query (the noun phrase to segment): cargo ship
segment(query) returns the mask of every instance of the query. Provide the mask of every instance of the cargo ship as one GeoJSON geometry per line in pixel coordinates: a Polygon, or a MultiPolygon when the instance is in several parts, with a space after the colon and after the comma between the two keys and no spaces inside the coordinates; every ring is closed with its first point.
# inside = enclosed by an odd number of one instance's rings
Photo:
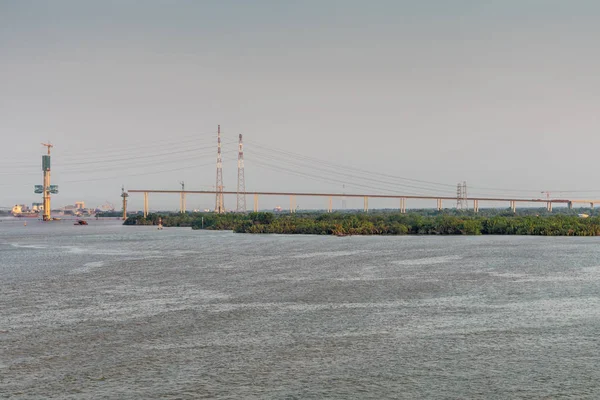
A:
{"type": "Polygon", "coordinates": [[[36,204],[35,203],[31,209],[25,205],[15,205],[12,209],[11,213],[14,217],[37,218],[39,217],[40,210],[39,205],[36,204]]]}

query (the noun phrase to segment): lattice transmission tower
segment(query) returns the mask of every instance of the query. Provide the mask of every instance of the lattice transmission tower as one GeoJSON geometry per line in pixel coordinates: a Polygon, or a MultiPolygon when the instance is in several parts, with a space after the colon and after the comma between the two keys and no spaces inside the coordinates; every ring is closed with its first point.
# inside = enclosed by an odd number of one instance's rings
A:
{"type": "Polygon", "coordinates": [[[468,200],[467,185],[465,180],[461,184],[460,181],[457,185],[457,203],[456,208],[460,210],[468,210],[468,200]]]}
{"type": "Polygon", "coordinates": [[[244,166],[243,145],[242,134],[239,135],[238,160],[238,170],[237,193],[237,212],[246,212],[245,177],[244,170],[244,166]]]}
{"type": "Polygon", "coordinates": [[[222,166],[221,143],[221,136],[220,125],[218,125],[217,150],[216,173],[216,195],[215,212],[220,214],[225,212],[223,194],[223,183],[222,166]]]}

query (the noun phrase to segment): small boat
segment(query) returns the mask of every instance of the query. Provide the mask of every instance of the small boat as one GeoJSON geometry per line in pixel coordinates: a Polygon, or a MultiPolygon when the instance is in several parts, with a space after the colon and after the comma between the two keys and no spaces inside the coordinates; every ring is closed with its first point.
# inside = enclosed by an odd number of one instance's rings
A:
{"type": "Polygon", "coordinates": [[[77,222],[73,224],[76,225],[88,225],[87,221],[83,220],[77,220],[77,222]]]}

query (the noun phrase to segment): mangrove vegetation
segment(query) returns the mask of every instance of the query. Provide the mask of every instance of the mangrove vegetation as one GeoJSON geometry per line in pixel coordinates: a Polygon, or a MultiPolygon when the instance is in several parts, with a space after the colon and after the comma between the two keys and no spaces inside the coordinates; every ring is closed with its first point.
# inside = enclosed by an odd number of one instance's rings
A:
{"type": "Polygon", "coordinates": [[[160,219],[164,227],[189,227],[193,229],[230,230],[240,233],[337,235],[487,235],[529,235],[552,236],[600,236],[600,217],[596,216],[582,218],[576,215],[514,215],[506,212],[493,215],[450,215],[442,213],[435,215],[424,215],[416,213],[403,214],[388,212],[364,213],[322,213],[278,214],[267,212],[254,212],[252,213],[236,213],[218,214],[212,213],[150,214],[145,218],[140,215],[129,217],[123,224],[130,225],[157,225],[160,219]]]}

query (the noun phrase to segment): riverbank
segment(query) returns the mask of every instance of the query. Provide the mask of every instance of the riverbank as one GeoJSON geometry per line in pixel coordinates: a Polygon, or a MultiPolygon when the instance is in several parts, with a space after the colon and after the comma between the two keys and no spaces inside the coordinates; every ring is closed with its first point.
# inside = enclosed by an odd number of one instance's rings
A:
{"type": "Polygon", "coordinates": [[[205,213],[197,214],[151,214],[146,218],[138,216],[128,218],[123,224],[128,225],[157,225],[160,217],[164,227],[189,227],[193,229],[232,230],[239,233],[308,234],[345,236],[350,235],[524,235],[549,236],[600,236],[600,217],[582,218],[570,215],[526,216],[502,215],[488,216],[458,215],[447,215],[427,216],[416,214],[384,213],[373,214],[357,213],[308,213],[299,215],[287,214],[277,215],[272,213],[258,212],[259,213],[238,214],[234,213],[224,214],[205,213]]]}

